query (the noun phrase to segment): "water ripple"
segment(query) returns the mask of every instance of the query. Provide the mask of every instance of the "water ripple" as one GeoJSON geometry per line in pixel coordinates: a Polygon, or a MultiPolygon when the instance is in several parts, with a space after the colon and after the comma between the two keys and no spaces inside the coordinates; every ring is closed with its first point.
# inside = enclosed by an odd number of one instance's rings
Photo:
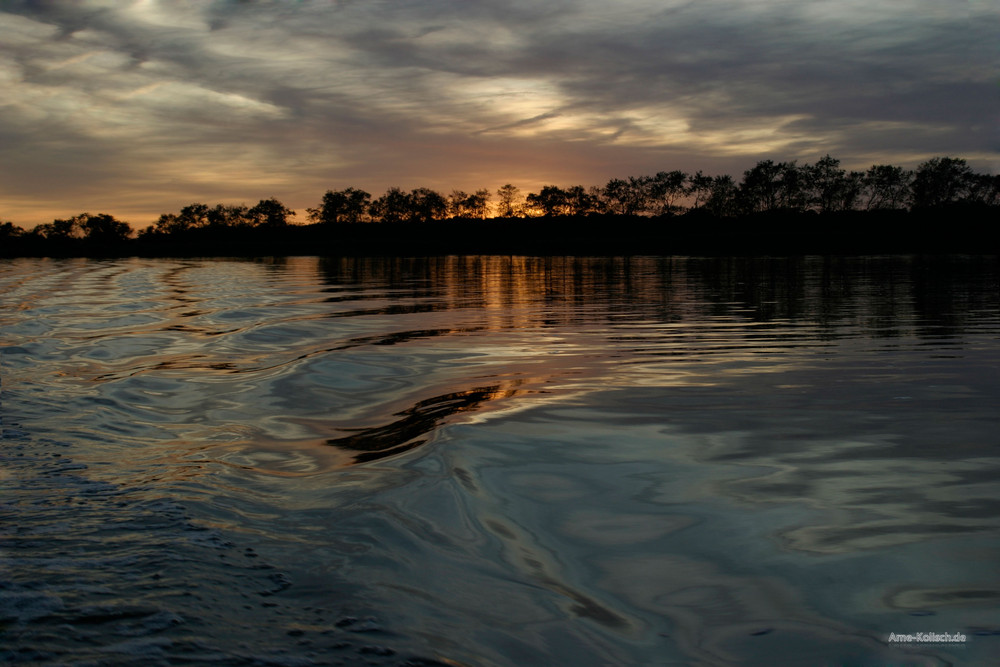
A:
{"type": "Polygon", "coordinates": [[[996,453],[1000,310],[996,258],[788,258],[784,259],[442,257],[404,258],[225,260],[16,260],[0,262],[0,337],[3,437],[0,441],[0,657],[27,664],[172,664],[198,659],[233,664],[324,664],[364,660],[380,664],[772,664],[775,655],[834,663],[943,664],[996,656],[998,469],[996,453]],[[889,631],[966,631],[977,639],[963,648],[889,646],[889,631]]]}

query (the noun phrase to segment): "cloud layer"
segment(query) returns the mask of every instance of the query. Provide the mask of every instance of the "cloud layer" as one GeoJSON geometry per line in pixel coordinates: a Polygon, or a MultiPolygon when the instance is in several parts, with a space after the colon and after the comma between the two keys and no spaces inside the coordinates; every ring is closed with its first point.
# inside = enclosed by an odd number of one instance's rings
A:
{"type": "Polygon", "coordinates": [[[184,2],[87,0],[78,2],[7,2],[0,6],[0,147],[0,216],[28,226],[85,210],[111,212],[140,226],[191,201],[248,201],[275,196],[294,208],[316,205],[325,189],[359,186],[377,194],[392,186],[476,189],[510,182],[530,190],[542,183],[601,185],[610,178],[671,169],[739,174],[759,159],[813,161],[828,152],[853,168],[883,162],[911,165],[934,155],[963,156],[979,169],[1000,169],[997,66],[1000,17],[988,0],[942,3],[932,0],[876,1],[706,0],[702,1],[486,0],[184,2]]]}

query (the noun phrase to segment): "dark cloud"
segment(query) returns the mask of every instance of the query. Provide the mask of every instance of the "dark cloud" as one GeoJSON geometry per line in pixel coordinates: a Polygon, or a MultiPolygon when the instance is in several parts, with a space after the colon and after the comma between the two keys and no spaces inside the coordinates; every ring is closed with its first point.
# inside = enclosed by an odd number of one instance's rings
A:
{"type": "Polygon", "coordinates": [[[297,209],[314,205],[325,188],[353,185],[379,192],[392,185],[472,189],[512,182],[531,189],[543,182],[599,184],[611,177],[675,168],[737,174],[762,158],[814,160],[827,152],[858,168],[876,161],[912,165],[933,155],[961,155],[980,168],[998,168],[996,67],[1000,19],[987,1],[946,4],[925,0],[898,2],[743,0],[686,2],[573,0],[480,2],[467,0],[260,2],[94,2],[8,2],[0,6],[0,75],[6,95],[0,106],[0,135],[4,148],[0,215],[28,225],[87,208],[112,211],[142,224],[194,200],[245,200],[276,196],[297,209]]]}

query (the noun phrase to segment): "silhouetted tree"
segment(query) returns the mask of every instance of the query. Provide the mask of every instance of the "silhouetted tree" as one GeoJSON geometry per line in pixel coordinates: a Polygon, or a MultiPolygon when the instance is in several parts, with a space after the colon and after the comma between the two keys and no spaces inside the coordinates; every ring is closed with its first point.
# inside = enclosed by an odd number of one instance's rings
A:
{"type": "Polygon", "coordinates": [[[787,210],[802,211],[807,207],[809,197],[808,188],[808,178],[805,170],[792,161],[779,163],[780,171],[778,194],[778,208],[787,210]]]}
{"type": "Polygon", "coordinates": [[[863,184],[863,175],[859,172],[848,172],[840,167],[840,161],[827,155],[812,165],[803,165],[802,170],[804,174],[808,205],[822,213],[849,210],[853,209],[861,193],[863,184]]]}
{"type": "Polygon", "coordinates": [[[913,177],[913,172],[897,166],[887,165],[874,165],[865,172],[862,180],[863,188],[863,196],[866,200],[864,208],[868,210],[885,210],[906,208],[911,195],[911,184],[913,177]]]}
{"type": "Polygon", "coordinates": [[[491,196],[491,192],[487,189],[483,188],[470,195],[467,201],[467,207],[470,213],[470,217],[481,219],[487,218],[489,214],[489,207],[491,196]]]}
{"type": "Polygon", "coordinates": [[[236,205],[217,204],[207,212],[207,226],[214,229],[227,228],[238,228],[252,225],[253,221],[248,207],[242,204],[236,205]]]}
{"type": "Polygon", "coordinates": [[[911,187],[914,207],[919,208],[938,206],[964,200],[969,193],[971,182],[972,171],[963,159],[944,157],[935,157],[921,164],[917,167],[911,187]]]}
{"type": "Polygon", "coordinates": [[[448,203],[444,196],[432,189],[424,187],[418,187],[411,191],[409,197],[411,212],[409,219],[420,220],[439,220],[445,218],[448,212],[448,203]]]}
{"type": "Polygon", "coordinates": [[[692,209],[697,210],[702,208],[708,200],[712,191],[713,177],[705,175],[699,169],[695,174],[690,176],[688,180],[688,186],[685,194],[692,198],[692,209]]]}
{"type": "Polygon", "coordinates": [[[516,187],[510,184],[506,184],[497,190],[498,202],[497,216],[504,218],[515,217],[521,215],[522,211],[522,206],[520,190],[516,187]]]}
{"type": "Polygon", "coordinates": [[[150,237],[157,234],[165,235],[183,231],[183,227],[178,221],[178,215],[171,213],[162,213],[152,226],[140,233],[141,238],[150,237]]]}
{"type": "Polygon", "coordinates": [[[967,197],[969,202],[988,206],[1000,206],[1000,175],[984,174],[971,174],[968,179],[969,183],[969,189],[967,197]]]}
{"type": "Polygon", "coordinates": [[[457,218],[466,218],[471,217],[468,212],[467,201],[469,196],[466,192],[459,190],[453,190],[448,197],[448,212],[449,216],[457,218]]]}
{"type": "Polygon", "coordinates": [[[615,178],[608,181],[602,190],[602,199],[606,210],[613,215],[625,215],[627,210],[629,209],[630,201],[628,182],[622,179],[615,178]]]}
{"type": "Polygon", "coordinates": [[[169,213],[161,214],[154,226],[156,232],[167,234],[174,234],[184,232],[191,229],[200,228],[208,225],[210,209],[208,205],[200,203],[192,203],[182,208],[178,214],[169,213]]]}
{"type": "Polygon", "coordinates": [[[82,214],[66,219],[57,219],[50,223],[45,223],[38,225],[32,230],[32,234],[38,237],[48,240],[58,240],[81,239],[84,235],[82,224],[84,217],[90,214],[82,214]]]}
{"type": "Polygon", "coordinates": [[[208,205],[200,203],[194,203],[182,208],[178,217],[186,229],[203,227],[209,225],[209,216],[210,208],[208,205]]]}
{"type": "Polygon", "coordinates": [[[568,210],[566,192],[557,186],[551,185],[545,185],[539,193],[529,193],[526,197],[527,210],[533,215],[552,216],[557,216],[566,215],[568,210]]]}
{"type": "Polygon", "coordinates": [[[740,191],[731,175],[719,175],[712,178],[711,189],[704,208],[715,217],[723,218],[735,216],[739,211],[740,200],[739,202],[740,191]]]}
{"type": "Polygon", "coordinates": [[[739,190],[742,212],[750,214],[785,209],[804,210],[807,200],[806,179],[802,169],[796,166],[795,161],[775,163],[771,160],[764,160],[757,163],[752,169],[745,171],[739,190]]]}
{"type": "Polygon", "coordinates": [[[859,206],[861,198],[864,192],[864,172],[855,170],[852,170],[848,172],[846,177],[847,181],[842,192],[842,202],[839,210],[857,210],[859,206]]]}
{"type": "Polygon", "coordinates": [[[489,190],[481,189],[470,195],[462,190],[454,190],[448,198],[448,214],[452,217],[485,219],[488,215],[488,207],[490,196],[489,190]]]}
{"type": "Polygon", "coordinates": [[[0,222],[0,240],[9,240],[24,237],[27,233],[25,230],[9,221],[0,222]]]}
{"type": "Polygon", "coordinates": [[[108,214],[98,214],[82,213],[70,218],[55,220],[51,223],[39,224],[31,233],[37,237],[52,241],[66,241],[76,239],[86,239],[89,243],[101,245],[119,243],[129,238],[133,232],[132,228],[126,223],[118,220],[108,214]]]}
{"type": "Polygon", "coordinates": [[[650,210],[654,215],[663,216],[669,216],[680,212],[681,207],[676,203],[687,194],[686,184],[688,179],[687,173],[677,170],[668,172],[661,171],[650,179],[647,186],[650,210]]]}
{"type": "Polygon", "coordinates": [[[362,190],[349,187],[347,189],[339,191],[328,190],[324,195],[320,207],[307,209],[308,218],[313,222],[322,224],[357,223],[363,221],[370,208],[371,202],[371,194],[362,190]]]}
{"type": "Polygon", "coordinates": [[[628,180],[618,179],[611,179],[603,190],[603,198],[606,208],[609,213],[629,216],[636,215],[646,212],[649,200],[649,187],[652,180],[648,175],[638,177],[629,177],[628,180]]]}
{"type": "Polygon", "coordinates": [[[601,193],[599,188],[586,188],[581,185],[576,185],[565,190],[565,203],[567,214],[574,216],[584,216],[602,212],[602,206],[601,193]]]}
{"type": "Polygon", "coordinates": [[[782,174],[786,163],[776,163],[771,160],[760,161],[752,168],[744,172],[743,179],[739,188],[740,204],[744,213],[757,213],[773,210],[779,207],[782,174]]]}
{"type": "Polygon", "coordinates": [[[120,221],[108,214],[82,214],[80,224],[87,242],[105,245],[110,245],[122,243],[131,237],[133,233],[131,226],[126,222],[120,221]]]}
{"type": "Polygon", "coordinates": [[[408,220],[412,211],[409,195],[397,187],[391,187],[381,196],[373,201],[370,207],[371,216],[375,219],[390,223],[408,220]]]}
{"type": "MultiPolygon", "coordinates": [[[[915,173],[890,165],[874,165],[864,173],[842,169],[838,160],[827,154],[813,165],[763,160],[745,172],[739,186],[730,175],[707,176],[700,171],[690,176],[681,171],[660,171],[656,175],[611,179],[605,187],[560,187],[550,184],[522,199],[519,189],[509,183],[498,189],[497,217],[523,216],[529,211],[538,216],[579,218],[597,213],[614,216],[674,215],[689,201],[692,209],[720,218],[783,210],[781,218],[760,223],[765,234],[773,234],[788,212],[811,210],[827,213],[854,210],[920,209],[953,204],[966,206],[961,217],[977,224],[996,215],[989,207],[1000,207],[1000,176],[976,173],[960,158],[936,157],[921,164],[915,173]]],[[[153,243],[164,240],[167,253],[185,247],[225,252],[251,250],[282,240],[276,247],[291,248],[328,236],[315,230],[296,230],[285,237],[275,233],[239,233],[250,226],[281,231],[295,213],[273,198],[259,201],[255,206],[191,203],[176,213],[163,213],[154,225],[140,232],[140,251],[152,251],[153,243]]],[[[490,209],[490,190],[481,189],[472,194],[456,189],[447,198],[427,187],[406,192],[395,186],[373,202],[370,194],[354,188],[327,191],[319,208],[307,209],[311,222],[327,224],[368,220],[422,222],[445,218],[486,219],[490,209]]],[[[9,222],[0,221],[0,251],[10,254],[48,252],[59,254],[102,252],[109,245],[120,251],[133,235],[132,227],[110,215],[85,213],[65,219],[58,219],[27,232],[9,222]]],[[[604,239],[588,224],[581,227],[585,248],[602,248],[604,239]]],[[[414,234],[403,234],[395,248],[420,240],[430,227],[417,227],[414,234]]],[[[652,227],[635,237],[659,240],[667,232],[652,227]]],[[[853,222],[845,218],[844,234],[839,234],[836,244],[854,232],[853,222]]],[[[473,234],[448,248],[466,248],[479,237],[473,234]]],[[[362,230],[350,235],[363,245],[372,242],[362,230]]],[[[430,234],[428,244],[436,243],[435,234],[430,234]]],[[[803,236],[810,244],[819,239],[803,236]]],[[[562,231],[560,223],[551,228],[562,231]]]]}
{"type": "Polygon", "coordinates": [[[274,198],[270,198],[265,200],[261,200],[247,212],[248,220],[251,226],[267,228],[278,228],[287,226],[289,218],[295,215],[295,211],[287,208],[278,200],[274,198]]]}

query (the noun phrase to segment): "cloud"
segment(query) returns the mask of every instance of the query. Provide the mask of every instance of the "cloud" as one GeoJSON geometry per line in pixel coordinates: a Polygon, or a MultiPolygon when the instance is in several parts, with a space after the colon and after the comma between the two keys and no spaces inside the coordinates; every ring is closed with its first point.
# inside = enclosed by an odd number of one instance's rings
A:
{"type": "Polygon", "coordinates": [[[601,184],[609,178],[674,168],[738,173],[762,158],[813,160],[828,152],[854,167],[875,161],[912,164],[933,155],[962,155],[980,167],[1000,168],[995,67],[1000,19],[986,2],[949,5],[923,0],[892,3],[766,0],[702,0],[698,2],[556,0],[549,2],[452,0],[301,2],[7,2],[0,14],[0,76],[6,91],[0,106],[0,139],[4,146],[0,216],[31,224],[86,209],[118,211],[141,224],[192,201],[250,201],[274,195],[296,208],[315,205],[325,188],[355,185],[378,193],[391,185],[472,189],[514,182],[529,190],[543,182],[601,184]]]}

